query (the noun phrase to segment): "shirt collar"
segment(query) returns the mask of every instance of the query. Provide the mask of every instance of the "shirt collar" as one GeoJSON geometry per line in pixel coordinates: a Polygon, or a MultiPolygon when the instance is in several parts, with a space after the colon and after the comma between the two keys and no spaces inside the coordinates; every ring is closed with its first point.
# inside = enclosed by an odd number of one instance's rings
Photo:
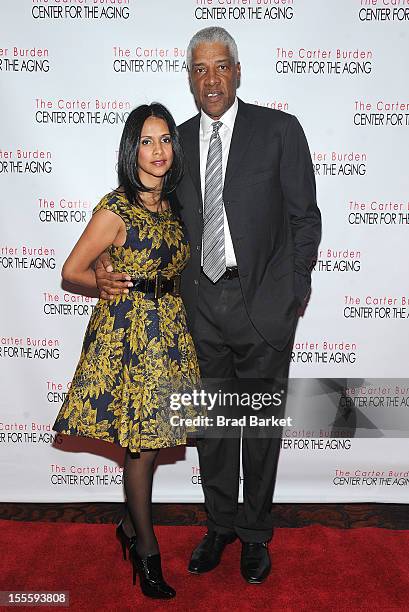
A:
{"type": "MultiPolygon", "coordinates": [[[[236,117],[238,109],[238,98],[236,97],[234,102],[230,108],[220,117],[220,121],[225,125],[232,131],[233,130],[236,117]]],[[[215,120],[211,118],[201,110],[200,131],[202,136],[208,132],[212,130],[212,124],[215,120]]]]}

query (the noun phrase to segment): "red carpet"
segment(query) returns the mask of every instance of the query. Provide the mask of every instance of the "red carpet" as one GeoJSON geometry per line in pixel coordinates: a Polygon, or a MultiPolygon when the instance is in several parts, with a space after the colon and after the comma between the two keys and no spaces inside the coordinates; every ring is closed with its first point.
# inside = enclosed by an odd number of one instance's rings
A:
{"type": "MultiPolygon", "coordinates": [[[[138,587],[132,587],[130,563],[122,560],[119,543],[114,539],[114,526],[108,525],[0,521],[0,590],[64,590],[70,592],[70,607],[56,609],[75,611],[104,611],[157,610],[211,612],[229,608],[241,611],[283,610],[288,611],[396,611],[409,610],[409,531],[395,531],[372,528],[341,530],[317,526],[294,529],[277,529],[270,551],[274,570],[265,584],[251,586],[244,582],[239,572],[240,545],[237,541],[227,549],[220,566],[208,575],[197,576],[186,573],[187,559],[192,548],[204,532],[202,527],[157,527],[166,577],[178,594],[173,601],[155,602],[142,596],[138,587]]],[[[19,610],[36,609],[19,606],[19,610]]]]}

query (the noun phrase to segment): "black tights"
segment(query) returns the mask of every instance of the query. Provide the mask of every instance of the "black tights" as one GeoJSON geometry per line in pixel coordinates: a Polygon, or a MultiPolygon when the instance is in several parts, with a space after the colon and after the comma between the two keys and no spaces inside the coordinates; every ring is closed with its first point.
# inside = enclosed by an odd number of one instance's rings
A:
{"type": "Polygon", "coordinates": [[[139,455],[131,454],[127,449],[126,454],[124,468],[124,485],[127,502],[127,513],[123,521],[123,525],[125,532],[128,536],[136,535],[136,550],[141,557],[155,554],[159,552],[158,543],[153,529],[152,518],[152,486],[154,466],[155,460],[159,451],[155,450],[142,451],[139,455]]]}

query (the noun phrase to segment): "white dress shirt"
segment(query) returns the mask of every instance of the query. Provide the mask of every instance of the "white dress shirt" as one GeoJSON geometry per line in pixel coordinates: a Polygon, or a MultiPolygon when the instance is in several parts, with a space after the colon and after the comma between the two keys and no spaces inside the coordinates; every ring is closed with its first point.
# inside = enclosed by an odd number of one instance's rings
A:
{"type": "MultiPolygon", "coordinates": [[[[232,106],[219,119],[222,123],[219,132],[222,144],[222,168],[223,184],[224,181],[233,130],[238,108],[237,96],[232,106]]],[[[200,170],[202,198],[204,204],[205,186],[205,177],[207,158],[210,140],[211,135],[213,131],[212,125],[215,120],[206,115],[202,109],[200,123],[200,170]]],[[[236,266],[237,264],[226,214],[223,206],[224,224],[225,251],[226,266],[236,266]]],[[[203,263],[203,247],[202,249],[202,265],[203,263]]]]}

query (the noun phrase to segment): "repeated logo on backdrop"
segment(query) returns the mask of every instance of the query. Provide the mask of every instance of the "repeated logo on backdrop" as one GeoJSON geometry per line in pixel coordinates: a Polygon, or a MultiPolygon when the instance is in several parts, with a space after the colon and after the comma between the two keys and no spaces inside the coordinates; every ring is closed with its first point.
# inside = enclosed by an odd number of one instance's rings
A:
{"type": "Polygon", "coordinates": [[[397,100],[392,101],[378,100],[371,101],[359,99],[354,101],[353,105],[354,109],[353,122],[355,126],[364,127],[382,127],[386,126],[401,127],[409,125],[409,103],[397,100]]]}
{"type": "Polygon", "coordinates": [[[0,268],[17,271],[28,270],[54,270],[56,267],[56,249],[47,246],[9,245],[0,245],[0,268]]]}
{"type": "Polygon", "coordinates": [[[305,365],[322,364],[331,364],[335,367],[335,364],[355,364],[358,359],[358,346],[356,342],[320,340],[320,341],[311,340],[297,341],[294,343],[291,355],[291,362],[305,365]]]}
{"type": "Polygon", "coordinates": [[[35,422],[27,423],[17,422],[0,422],[0,444],[17,445],[48,445],[55,444],[58,446],[62,441],[61,436],[52,431],[50,424],[35,422]]]}
{"type": "Polygon", "coordinates": [[[325,176],[341,176],[345,177],[352,176],[364,176],[367,172],[368,153],[364,152],[360,152],[352,151],[348,152],[330,151],[313,151],[312,154],[315,175],[320,177],[325,176]]]}
{"type": "Polygon", "coordinates": [[[344,295],[343,304],[343,316],[348,319],[377,319],[381,320],[390,319],[407,320],[409,317],[409,295],[355,295],[348,295],[344,295]]]}
{"type": "Polygon", "coordinates": [[[36,98],[34,105],[34,119],[36,123],[43,124],[74,125],[82,125],[86,124],[95,125],[113,125],[125,123],[132,105],[128,100],[106,99],[68,99],[55,99],[51,100],[40,98],[36,98]]]}
{"type": "Polygon", "coordinates": [[[127,20],[132,16],[133,0],[70,0],[70,2],[60,2],[56,0],[49,2],[46,0],[31,0],[31,15],[33,19],[37,21],[50,20],[64,20],[68,21],[89,20],[94,22],[101,20],[127,20]]]}
{"type": "Polygon", "coordinates": [[[112,50],[113,55],[112,68],[113,72],[118,73],[144,73],[163,74],[173,72],[187,72],[187,65],[185,60],[186,50],[180,47],[166,48],[155,47],[149,48],[145,48],[138,46],[131,48],[118,46],[114,46],[112,50]]]}
{"type": "Polygon", "coordinates": [[[60,339],[45,337],[20,337],[12,336],[6,337],[0,336],[0,357],[7,359],[37,359],[41,360],[48,359],[58,360],[60,357],[60,348],[62,343],[60,339]]]}
{"type": "Polygon", "coordinates": [[[398,470],[394,469],[376,470],[371,469],[367,470],[359,468],[353,469],[345,469],[339,468],[335,470],[332,481],[334,486],[346,488],[349,487],[359,487],[363,488],[374,487],[380,487],[388,489],[390,487],[405,487],[409,486],[409,470],[398,470]]]}
{"type": "Polygon", "coordinates": [[[338,48],[334,49],[312,49],[301,47],[294,49],[278,47],[275,51],[275,61],[274,68],[276,73],[282,75],[334,75],[332,76],[371,74],[373,67],[373,51],[360,49],[342,49],[338,48]]]}
{"type": "Polygon", "coordinates": [[[18,148],[14,150],[10,149],[4,149],[0,148],[0,175],[3,174],[49,174],[53,171],[52,158],[53,160],[52,152],[38,149],[30,150],[18,148]]]}
{"type": "Polygon", "coordinates": [[[358,5],[358,17],[359,21],[373,24],[391,22],[405,22],[409,21],[409,8],[405,0],[356,0],[358,5]]]}
{"type": "Polygon", "coordinates": [[[106,464],[102,465],[73,465],[57,463],[53,463],[49,465],[49,480],[52,485],[58,487],[93,487],[97,488],[102,487],[117,487],[119,491],[122,484],[122,476],[123,468],[120,466],[114,466],[106,464]]]}
{"type": "Polygon", "coordinates": [[[0,48],[0,72],[19,72],[23,73],[44,72],[48,72],[52,66],[50,59],[49,48],[38,48],[36,47],[28,48],[13,46],[9,47],[0,48]]]}
{"type": "Polygon", "coordinates": [[[36,199],[35,205],[36,207],[36,217],[41,223],[50,224],[83,223],[89,221],[94,205],[91,201],[79,198],[77,199],[67,197],[43,196],[36,199]]]}
{"type": "MultiPolygon", "coordinates": [[[[295,7],[296,3],[295,0],[191,0],[194,7],[194,16],[197,21],[241,21],[249,22],[272,21],[284,21],[293,19],[296,12],[295,7]]],[[[207,23],[201,27],[206,27],[207,23]]]]}
{"type": "Polygon", "coordinates": [[[409,225],[409,201],[380,201],[376,200],[368,201],[349,200],[346,211],[348,224],[353,225],[357,225],[376,226],[380,225],[385,226],[397,226],[395,225],[405,226],[409,225]]]}
{"type": "Polygon", "coordinates": [[[89,318],[91,315],[96,303],[96,299],[88,296],[66,292],[45,291],[41,295],[40,299],[42,312],[49,317],[64,317],[79,316],[89,318]]]}

